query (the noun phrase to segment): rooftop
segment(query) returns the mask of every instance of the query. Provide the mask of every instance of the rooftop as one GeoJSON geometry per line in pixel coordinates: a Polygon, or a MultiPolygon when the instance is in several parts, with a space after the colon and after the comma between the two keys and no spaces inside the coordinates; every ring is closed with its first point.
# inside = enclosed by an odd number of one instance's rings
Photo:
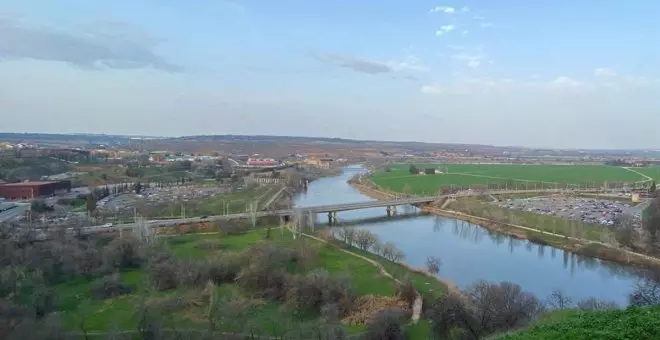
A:
{"type": "Polygon", "coordinates": [[[54,184],[59,182],[57,181],[24,181],[26,182],[6,183],[0,183],[0,186],[6,186],[4,187],[13,186],[37,186],[41,185],[54,184]]]}

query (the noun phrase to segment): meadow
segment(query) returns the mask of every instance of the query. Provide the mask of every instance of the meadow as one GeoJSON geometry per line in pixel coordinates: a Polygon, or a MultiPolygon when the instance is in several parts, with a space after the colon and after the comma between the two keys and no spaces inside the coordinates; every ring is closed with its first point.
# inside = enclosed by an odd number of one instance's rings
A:
{"type": "MultiPolygon", "coordinates": [[[[62,318],[70,329],[83,330],[90,334],[139,329],[143,307],[160,301],[176,300],[181,307],[160,317],[167,322],[168,328],[205,330],[209,328],[206,316],[209,304],[203,296],[210,293],[193,287],[183,287],[161,291],[155,290],[150,286],[148,269],[140,269],[120,271],[120,281],[131,288],[130,294],[100,300],[91,297],[94,280],[80,278],[57,285],[55,289],[62,318]]],[[[210,234],[187,234],[162,238],[158,241],[177,258],[186,261],[206,261],[247,251],[256,244],[269,242],[279,247],[297,250],[303,245],[311,250],[311,263],[292,262],[287,264],[286,271],[291,274],[305,274],[321,267],[332,276],[346,276],[357,296],[395,297],[398,286],[392,279],[381,274],[375,266],[364,260],[341,251],[339,243],[325,244],[315,240],[304,238],[294,241],[289,230],[272,229],[270,240],[266,240],[264,228],[244,233],[231,235],[218,233],[210,234]]],[[[215,297],[227,303],[239,302],[248,307],[246,312],[237,317],[226,316],[219,331],[234,332],[256,331],[274,336],[280,336],[307,323],[314,323],[319,316],[314,314],[300,314],[284,303],[256,297],[254,292],[237,284],[225,283],[214,287],[215,297]]],[[[432,292],[435,297],[444,292],[445,286],[437,280],[431,280],[420,274],[409,270],[400,265],[371,254],[367,255],[385,266],[387,271],[402,279],[408,278],[421,293],[432,292]]],[[[343,325],[348,333],[360,333],[365,331],[365,325],[343,325]]],[[[410,328],[409,332],[425,332],[426,323],[410,328]]]]}
{"type": "MultiPolygon", "coordinates": [[[[431,175],[412,175],[409,171],[410,164],[398,164],[390,166],[387,170],[373,173],[369,178],[375,185],[383,189],[400,192],[419,194],[437,194],[439,189],[444,188],[448,189],[489,188],[505,188],[522,190],[546,188],[562,188],[569,187],[594,188],[615,185],[619,186],[623,183],[633,183],[647,181],[646,174],[639,169],[635,169],[638,173],[620,167],[595,165],[529,165],[507,164],[414,164],[418,169],[432,168],[440,170],[442,173],[431,175]]],[[[660,171],[643,168],[649,171],[648,177],[660,176],[660,171]]]]}

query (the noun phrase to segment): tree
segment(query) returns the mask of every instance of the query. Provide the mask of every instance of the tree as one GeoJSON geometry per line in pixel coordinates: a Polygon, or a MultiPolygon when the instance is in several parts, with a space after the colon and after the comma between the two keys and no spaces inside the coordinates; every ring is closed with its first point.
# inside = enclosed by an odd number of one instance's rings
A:
{"type": "Polygon", "coordinates": [[[568,296],[561,290],[555,289],[547,299],[546,304],[549,308],[554,309],[564,309],[569,308],[573,305],[572,299],[568,296]]]}
{"type": "Polygon", "coordinates": [[[96,200],[93,193],[89,193],[86,198],[86,208],[89,213],[91,213],[95,211],[96,207],[96,200]]]}
{"type": "Polygon", "coordinates": [[[618,305],[614,302],[610,301],[602,300],[592,297],[578,301],[577,306],[578,308],[584,311],[601,311],[605,310],[618,309],[618,305]]]}
{"type": "Polygon", "coordinates": [[[645,278],[638,280],[635,285],[635,289],[633,291],[630,295],[629,300],[631,305],[636,307],[651,306],[660,304],[660,283],[656,279],[658,278],[649,277],[645,277],[645,278]]]}
{"type": "Polygon", "coordinates": [[[247,205],[247,210],[250,222],[252,226],[252,228],[255,228],[257,223],[258,218],[257,213],[258,215],[258,202],[254,201],[252,201],[247,205]]]}
{"type": "Polygon", "coordinates": [[[431,256],[427,256],[427,263],[426,261],[428,271],[433,274],[436,275],[439,273],[441,262],[440,258],[431,256]]]}
{"type": "Polygon", "coordinates": [[[402,321],[404,314],[400,309],[394,308],[390,308],[382,311],[377,314],[371,319],[367,325],[366,339],[371,340],[402,340],[406,338],[402,321]]]}
{"type": "Polygon", "coordinates": [[[418,174],[419,172],[419,170],[415,165],[411,164],[409,168],[410,175],[411,174],[418,174]]]}
{"type": "Polygon", "coordinates": [[[135,183],[135,184],[133,188],[135,192],[135,193],[139,195],[142,192],[143,186],[140,182],[139,182],[135,183]]]}
{"type": "Polygon", "coordinates": [[[649,189],[650,194],[651,193],[655,193],[656,191],[656,184],[654,180],[653,180],[649,189]]]}
{"type": "Polygon", "coordinates": [[[355,242],[358,247],[364,251],[366,251],[372,247],[377,241],[377,236],[369,231],[364,229],[359,229],[355,234],[355,242]]]}
{"type": "Polygon", "coordinates": [[[633,219],[630,215],[625,214],[618,217],[615,222],[615,238],[621,245],[629,247],[634,247],[637,240],[637,232],[636,232],[633,219]]]}
{"type": "Polygon", "coordinates": [[[483,281],[479,281],[467,289],[461,296],[451,293],[439,299],[431,308],[430,317],[433,322],[434,333],[442,338],[447,338],[449,334],[461,334],[464,339],[478,339],[483,338],[491,334],[509,331],[526,325],[541,313],[543,309],[539,300],[533,295],[523,291],[519,285],[506,282],[495,284],[483,281]]]}

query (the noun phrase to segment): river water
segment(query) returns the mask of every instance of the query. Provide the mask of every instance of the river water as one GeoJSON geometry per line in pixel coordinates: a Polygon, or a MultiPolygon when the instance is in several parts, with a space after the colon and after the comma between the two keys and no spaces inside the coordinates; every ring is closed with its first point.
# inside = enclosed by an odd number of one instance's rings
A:
{"type": "MultiPolygon", "coordinates": [[[[626,267],[598,259],[580,256],[560,249],[511,238],[476,225],[454,219],[432,215],[420,215],[405,219],[385,220],[358,224],[359,228],[368,229],[379,236],[382,242],[392,242],[406,254],[405,262],[414,267],[424,268],[428,256],[438,257],[442,260],[439,276],[464,288],[478,280],[484,280],[493,282],[508,281],[518,284],[525,290],[531,292],[543,300],[555,289],[560,289],[575,300],[592,297],[614,301],[623,306],[627,304],[627,298],[637,278],[626,267]]],[[[357,173],[365,173],[365,169],[353,166],[345,169],[340,176],[323,178],[311,183],[306,193],[299,194],[294,202],[298,206],[308,206],[367,201],[372,199],[360,193],[346,182],[357,173]]],[[[387,216],[385,207],[342,212],[337,214],[340,222],[387,216]]],[[[327,216],[318,216],[318,224],[327,223],[327,216]]],[[[399,208],[399,213],[416,211],[411,206],[406,209],[399,208]]]]}

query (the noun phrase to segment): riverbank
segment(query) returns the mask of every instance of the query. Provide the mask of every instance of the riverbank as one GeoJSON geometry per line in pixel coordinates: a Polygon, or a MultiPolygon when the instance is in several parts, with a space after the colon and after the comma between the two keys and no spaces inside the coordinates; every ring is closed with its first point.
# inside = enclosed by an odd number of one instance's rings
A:
{"type": "MultiPolygon", "coordinates": [[[[625,249],[614,247],[608,244],[553,233],[525,226],[500,222],[489,219],[460,212],[441,208],[436,205],[432,207],[423,207],[423,211],[446,217],[453,218],[481,226],[489,230],[501,233],[505,235],[519,239],[524,239],[536,243],[566,250],[579,255],[587,256],[644,269],[651,267],[655,268],[660,267],[660,259],[625,249]]],[[[348,183],[361,193],[372,198],[381,200],[395,198],[394,194],[372,188],[366,185],[361,184],[351,179],[348,183]]],[[[442,207],[446,206],[443,201],[437,203],[442,207]]]]}

